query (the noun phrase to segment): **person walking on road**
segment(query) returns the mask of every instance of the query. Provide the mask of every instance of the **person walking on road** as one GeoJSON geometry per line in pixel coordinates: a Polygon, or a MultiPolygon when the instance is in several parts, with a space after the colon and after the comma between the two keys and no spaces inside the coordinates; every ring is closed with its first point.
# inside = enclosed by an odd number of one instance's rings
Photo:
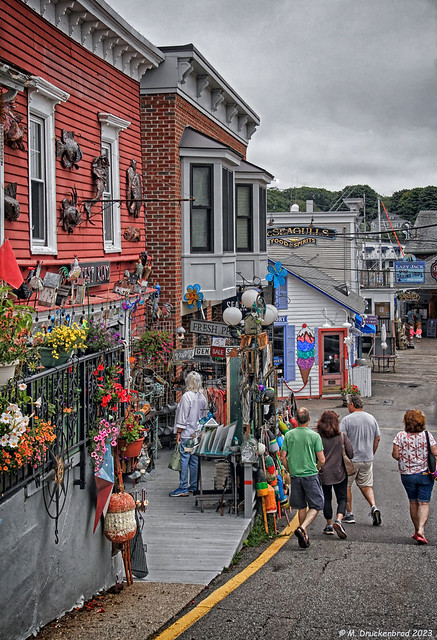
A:
{"type": "MultiPolygon", "coordinates": [[[[424,530],[429,516],[431,495],[434,485],[434,477],[428,471],[428,446],[425,428],[425,415],[419,410],[409,410],[404,415],[404,430],[397,433],[393,441],[392,457],[397,460],[402,482],[410,502],[410,516],[415,529],[412,537],[421,545],[427,544],[424,530]]],[[[436,442],[432,434],[428,432],[430,448],[433,455],[437,457],[437,447],[436,442]]]]}
{"type": "Polygon", "coordinates": [[[353,448],[348,437],[340,432],[338,413],[329,410],[322,413],[317,424],[317,431],[321,437],[326,461],[319,473],[324,495],[324,507],[323,511],[326,521],[326,525],[322,532],[326,535],[334,535],[334,531],[342,539],[348,538],[342,522],[346,511],[347,497],[347,475],[343,459],[343,441],[347,456],[352,459],[354,454],[353,448]],[[333,525],[332,489],[334,491],[337,502],[337,514],[333,525]]]}
{"type": "Polygon", "coordinates": [[[298,510],[299,527],[294,531],[298,539],[298,543],[301,548],[307,548],[310,544],[307,531],[308,527],[322,509],[324,505],[324,498],[318,471],[318,466],[322,466],[325,462],[321,437],[318,433],[308,428],[310,418],[309,411],[305,408],[300,408],[296,414],[297,428],[288,431],[285,435],[280,454],[282,462],[290,475],[290,489],[291,497],[290,506],[298,510]]]}
{"type": "Polygon", "coordinates": [[[198,467],[198,457],[185,450],[185,446],[187,442],[199,429],[199,420],[207,415],[207,401],[202,389],[202,378],[199,373],[193,371],[187,374],[185,382],[186,390],[179,403],[176,412],[174,430],[176,434],[177,443],[180,443],[181,463],[179,486],[169,494],[172,497],[185,497],[189,495],[189,491],[193,493],[197,491],[198,467]]]}
{"type": "Polygon", "coordinates": [[[363,401],[360,394],[349,394],[347,401],[348,415],[343,418],[340,423],[340,430],[350,439],[354,452],[353,462],[356,473],[348,477],[347,500],[347,511],[342,523],[351,524],[356,522],[352,512],[352,485],[354,480],[371,508],[370,514],[374,526],[381,525],[381,511],[376,507],[373,486],[373,459],[380,441],[380,430],[376,419],[370,414],[363,410],[363,401]]]}

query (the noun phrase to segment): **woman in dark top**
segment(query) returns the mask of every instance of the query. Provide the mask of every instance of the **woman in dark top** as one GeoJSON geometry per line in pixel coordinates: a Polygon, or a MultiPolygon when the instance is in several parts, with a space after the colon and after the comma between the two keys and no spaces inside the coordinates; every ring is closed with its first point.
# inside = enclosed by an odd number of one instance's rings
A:
{"type": "MultiPolygon", "coordinates": [[[[319,473],[324,494],[325,501],[323,513],[327,523],[323,531],[325,535],[334,535],[334,530],[340,538],[345,539],[347,535],[342,523],[346,508],[347,494],[347,477],[342,454],[342,437],[339,426],[339,417],[334,411],[325,411],[321,415],[317,425],[317,430],[321,437],[326,461],[319,473]],[[336,520],[332,523],[333,514],[332,501],[332,488],[334,490],[337,501],[337,511],[336,520]]],[[[347,456],[351,459],[354,454],[352,445],[348,437],[344,433],[344,443],[347,456]]]]}

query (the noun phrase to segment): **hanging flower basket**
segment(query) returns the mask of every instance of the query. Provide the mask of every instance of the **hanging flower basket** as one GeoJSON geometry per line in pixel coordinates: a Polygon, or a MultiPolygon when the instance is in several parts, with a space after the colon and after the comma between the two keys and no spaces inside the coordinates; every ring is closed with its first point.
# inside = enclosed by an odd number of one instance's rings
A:
{"type": "Polygon", "coordinates": [[[128,458],[138,457],[140,455],[144,438],[142,438],[132,442],[127,443],[125,439],[118,439],[117,444],[118,442],[118,449],[121,456],[128,458]]]}
{"type": "Polygon", "coordinates": [[[16,365],[18,364],[18,360],[14,361],[14,362],[6,364],[0,364],[0,386],[6,385],[9,381],[14,376],[15,372],[16,365]]]}

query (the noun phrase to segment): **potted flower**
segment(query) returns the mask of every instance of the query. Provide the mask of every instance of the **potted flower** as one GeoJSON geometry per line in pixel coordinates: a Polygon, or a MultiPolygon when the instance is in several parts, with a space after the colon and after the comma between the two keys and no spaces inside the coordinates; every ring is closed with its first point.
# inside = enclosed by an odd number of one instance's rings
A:
{"type": "Polygon", "coordinates": [[[86,334],[86,353],[94,353],[122,345],[124,343],[120,333],[107,326],[103,320],[92,319],[87,323],[86,334]]]}
{"type": "MultiPolygon", "coordinates": [[[[22,409],[17,404],[2,396],[0,400],[0,472],[13,472],[28,464],[32,464],[36,468],[44,462],[47,450],[56,438],[56,427],[50,421],[46,422],[36,416],[34,411],[29,415],[25,415],[22,409]]],[[[18,386],[17,400],[33,405],[36,409],[41,406],[41,399],[33,402],[26,392],[26,383],[18,386]]]]}
{"type": "Polygon", "coordinates": [[[139,416],[130,412],[123,420],[119,428],[118,441],[118,447],[120,452],[123,457],[135,457],[140,454],[144,438],[144,430],[139,421],[139,416]]]}
{"type": "Polygon", "coordinates": [[[28,343],[32,322],[32,310],[28,306],[15,304],[12,298],[16,297],[12,292],[10,286],[4,285],[0,287],[0,385],[6,384],[9,379],[13,377],[15,371],[15,367],[19,362],[24,360],[28,349],[28,343]]]}
{"type": "Polygon", "coordinates": [[[341,393],[343,402],[343,406],[347,406],[347,396],[350,395],[356,394],[360,394],[360,390],[359,389],[356,385],[352,385],[348,383],[346,386],[341,388],[341,393]]]}
{"type": "Polygon", "coordinates": [[[173,344],[174,344],[172,335],[166,331],[148,330],[137,340],[134,346],[134,353],[143,364],[147,364],[151,366],[168,363],[171,359],[172,355],[173,344]]]}
{"type": "Polygon", "coordinates": [[[65,324],[52,327],[44,332],[37,332],[34,336],[34,344],[38,345],[41,358],[41,362],[45,367],[49,367],[58,365],[65,364],[71,356],[73,352],[85,347],[86,332],[85,328],[81,327],[75,322],[70,326],[65,324]]]}

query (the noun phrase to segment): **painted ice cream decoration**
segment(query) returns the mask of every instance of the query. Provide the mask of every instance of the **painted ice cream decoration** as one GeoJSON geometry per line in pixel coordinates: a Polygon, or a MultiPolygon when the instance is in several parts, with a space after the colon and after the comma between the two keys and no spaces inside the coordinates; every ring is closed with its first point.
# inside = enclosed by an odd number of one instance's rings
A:
{"type": "Polygon", "coordinates": [[[315,361],[315,338],[314,331],[305,324],[303,324],[302,327],[297,336],[297,362],[304,385],[306,385],[308,381],[310,371],[315,361]]]}

